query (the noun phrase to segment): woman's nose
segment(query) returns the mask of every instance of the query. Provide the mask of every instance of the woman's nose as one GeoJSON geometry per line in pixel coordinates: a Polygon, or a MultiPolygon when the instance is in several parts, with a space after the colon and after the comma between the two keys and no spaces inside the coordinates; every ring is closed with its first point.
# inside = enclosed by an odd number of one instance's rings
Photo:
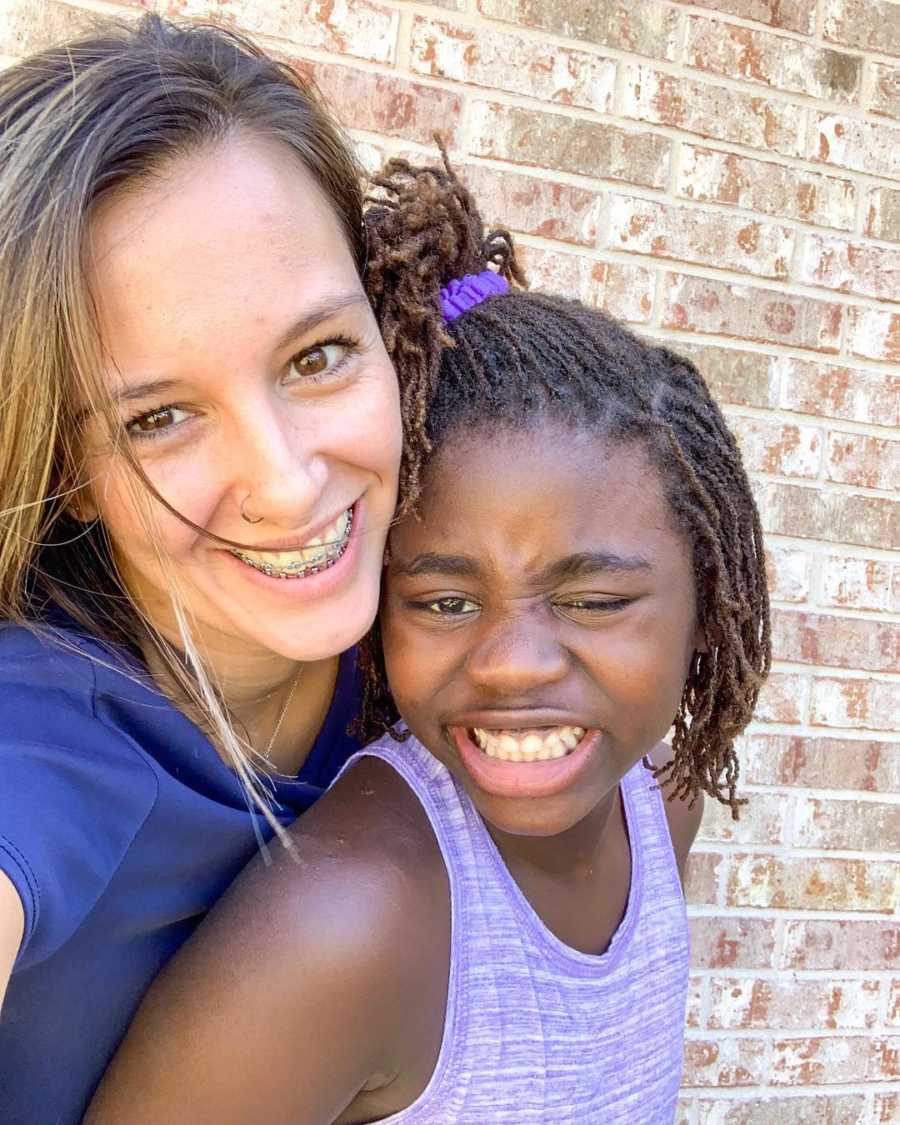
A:
{"type": "Polygon", "coordinates": [[[559,681],[565,676],[568,664],[565,650],[559,643],[550,624],[523,615],[494,622],[486,622],[484,631],[480,639],[470,651],[467,660],[467,673],[474,686],[497,695],[516,696],[559,681]]]}
{"type": "Polygon", "coordinates": [[[318,505],[326,486],[328,473],[327,465],[313,434],[282,419],[257,415],[243,426],[240,436],[240,468],[235,484],[236,504],[252,515],[254,521],[264,521],[290,529],[299,527],[317,513],[318,505]]]}

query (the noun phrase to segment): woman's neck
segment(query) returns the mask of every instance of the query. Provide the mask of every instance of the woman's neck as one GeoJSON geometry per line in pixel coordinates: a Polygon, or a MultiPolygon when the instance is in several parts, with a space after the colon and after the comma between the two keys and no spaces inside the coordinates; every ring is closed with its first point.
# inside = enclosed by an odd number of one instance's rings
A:
{"type": "MultiPolygon", "coordinates": [[[[271,653],[243,657],[207,646],[204,652],[204,668],[211,684],[221,695],[225,711],[241,741],[249,742],[255,752],[253,765],[268,772],[294,776],[303,764],[325,719],[333,696],[339,662],[338,656],[302,664],[271,653]]],[[[143,648],[147,665],[162,690],[183,711],[209,733],[219,752],[223,751],[205,715],[197,715],[198,708],[154,645],[148,641],[143,648]]]]}

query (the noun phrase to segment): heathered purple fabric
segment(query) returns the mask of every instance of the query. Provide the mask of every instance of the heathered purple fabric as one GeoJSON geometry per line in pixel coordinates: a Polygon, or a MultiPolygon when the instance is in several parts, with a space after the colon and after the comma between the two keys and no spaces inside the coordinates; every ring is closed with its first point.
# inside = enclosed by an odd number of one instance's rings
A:
{"type": "Polygon", "coordinates": [[[447,867],[451,891],[452,945],[449,989],[443,1041],[437,1065],[425,1092],[410,1107],[383,1120],[399,1125],[672,1125],[681,1075],[689,965],[689,941],[686,911],[662,801],[651,774],[640,761],[620,782],[632,856],[632,879],[625,915],[603,955],[586,955],[565,945],[546,928],[514,882],[471,801],[446,768],[413,739],[401,744],[388,739],[368,747],[348,763],[368,754],[386,760],[410,785],[428,814],[447,867]]]}

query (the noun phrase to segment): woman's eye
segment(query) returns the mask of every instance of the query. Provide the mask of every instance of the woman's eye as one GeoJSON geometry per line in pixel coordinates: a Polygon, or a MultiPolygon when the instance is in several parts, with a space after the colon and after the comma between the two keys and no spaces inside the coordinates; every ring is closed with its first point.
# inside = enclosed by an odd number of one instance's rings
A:
{"type": "Polygon", "coordinates": [[[309,348],[295,356],[290,362],[290,367],[296,378],[289,381],[297,381],[331,372],[342,366],[343,362],[353,350],[352,342],[344,340],[332,340],[309,348]]]}
{"type": "Polygon", "coordinates": [[[190,416],[188,412],[173,406],[167,406],[143,414],[129,421],[126,426],[127,432],[134,437],[153,437],[180,424],[190,416]]]}
{"type": "Polygon", "coordinates": [[[459,616],[476,611],[478,608],[477,604],[465,598],[456,596],[437,599],[433,601],[415,603],[417,607],[437,616],[459,616]]]}

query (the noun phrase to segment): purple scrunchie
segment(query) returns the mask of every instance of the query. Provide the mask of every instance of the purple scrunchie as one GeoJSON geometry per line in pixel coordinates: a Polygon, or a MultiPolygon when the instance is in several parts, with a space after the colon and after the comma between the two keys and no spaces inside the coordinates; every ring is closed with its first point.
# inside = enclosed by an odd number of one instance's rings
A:
{"type": "Polygon", "coordinates": [[[451,322],[470,309],[481,303],[489,296],[506,294],[509,290],[509,285],[505,278],[491,270],[486,270],[476,275],[467,275],[460,279],[454,279],[445,287],[440,290],[441,309],[445,320],[451,322]]]}

